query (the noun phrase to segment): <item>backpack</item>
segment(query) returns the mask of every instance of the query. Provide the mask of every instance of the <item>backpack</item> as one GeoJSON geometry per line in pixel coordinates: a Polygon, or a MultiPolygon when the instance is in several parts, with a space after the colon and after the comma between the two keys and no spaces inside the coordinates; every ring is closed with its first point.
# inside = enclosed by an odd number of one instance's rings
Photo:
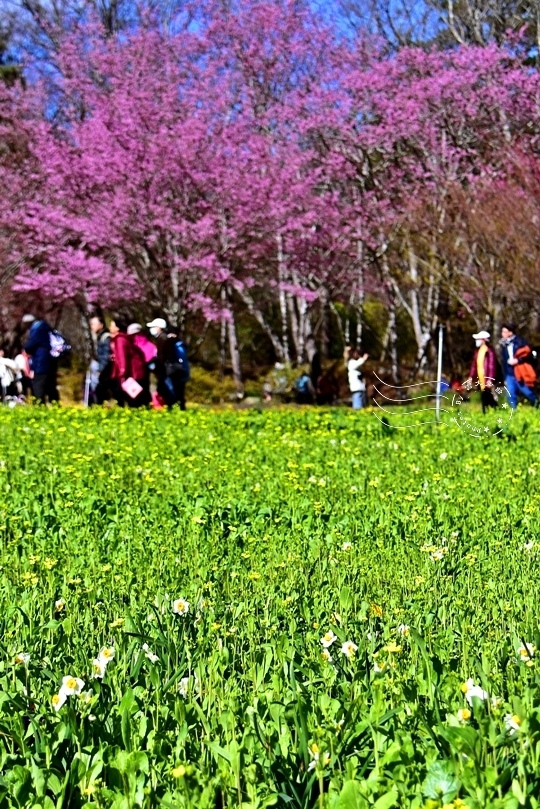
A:
{"type": "Polygon", "coordinates": [[[69,352],[71,347],[61,333],[54,329],[49,332],[50,356],[56,359],[59,358],[69,352]]]}
{"type": "Polygon", "coordinates": [[[293,387],[296,392],[301,395],[307,395],[311,394],[311,382],[310,378],[307,374],[303,374],[295,380],[293,387]]]}
{"type": "Polygon", "coordinates": [[[165,363],[166,376],[176,376],[183,381],[188,381],[190,378],[190,366],[186,348],[182,340],[177,340],[174,344],[175,361],[165,363]]]}

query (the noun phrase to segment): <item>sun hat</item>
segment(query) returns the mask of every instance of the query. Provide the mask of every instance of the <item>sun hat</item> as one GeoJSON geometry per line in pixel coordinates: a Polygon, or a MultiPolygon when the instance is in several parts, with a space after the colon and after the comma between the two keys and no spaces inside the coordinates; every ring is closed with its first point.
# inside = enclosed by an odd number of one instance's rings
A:
{"type": "Polygon", "coordinates": [[[154,320],[146,324],[148,328],[159,328],[163,330],[165,330],[167,326],[166,320],[162,318],[155,318],[154,320]]]}
{"type": "Polygon", "coordinates": [[[128,326],[127,330],[127,334],[129,335],[133,335],[137,334],[141,332],[143,327],[140,323],[133,323],[128,326]]]}
{"type": "Polygon", "coordinates": [[[484,330],[472,335],[473,339],[478,340],[484,339],[486,340],[490,339],[490,333],[484,330]]]}

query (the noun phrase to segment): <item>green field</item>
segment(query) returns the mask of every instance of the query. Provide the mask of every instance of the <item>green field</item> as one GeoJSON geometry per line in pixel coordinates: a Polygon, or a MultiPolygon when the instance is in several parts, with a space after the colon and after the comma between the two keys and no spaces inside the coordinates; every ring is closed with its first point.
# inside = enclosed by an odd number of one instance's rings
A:
{"type": "Polygon", "coordinates": [[[519,410],[503,436],[474,439],[455,426],[387,430],[369,413],[323,410],[145,412],[21,409],[0,412],[1,639],[0,644],[0,807],[144,807],[342,809],[405,807],[536,807],[540,805],[540,650],[539,611],[540,417],[530,409],[519,410]]]}

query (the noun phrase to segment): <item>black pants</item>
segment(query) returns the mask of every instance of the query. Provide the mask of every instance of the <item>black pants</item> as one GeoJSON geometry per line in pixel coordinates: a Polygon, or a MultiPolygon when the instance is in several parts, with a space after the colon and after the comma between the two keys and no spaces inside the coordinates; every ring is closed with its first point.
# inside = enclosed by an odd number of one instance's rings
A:
{"type": "Polygon", "coordinates": [[[186,401],[185,396],[186,380],[181,378],[177,373],[163,378],[158,382],[157,391],[170,409],[176,404],[179,404],[181,410],[186,410],[186,401]]]}
{"type": "Polygon", "coordinates": [[[93,399],[96,404],[101,405],[111,397],[111,389],[110,368],[107,367],[99,373],[98,383],[93,393],[93,399]]]}
{"type": "Polygon", "coordinates": [[[484,414],[488,408],[497,408],[497,403],[494,398],[493,394],[490,388],[486,388],[481,391],[481,396],[482,410],[484,414]]]}
{"type": "Polygon", "coordinates": [[[47,373],[39,374],[35,374],[32,380],[32,394],[39,404],[45,404],[46,398],[50,402],[59,402],[59,393],[57,387],[56,368],[47,373]]]}
{"type": "Polygon", "coordinates": [[[123,389],[119,380],[111,380],[110,384],[113,396],[117,402],[118,405],[122,407],[127,406],[131,408],[135,408],[149,406],[151,402],[151,397],[149,387],[149,380],[147,376],[145,379],[140,379],[136,380],[143,389],[135,398],[130,397],[123,389]]]}

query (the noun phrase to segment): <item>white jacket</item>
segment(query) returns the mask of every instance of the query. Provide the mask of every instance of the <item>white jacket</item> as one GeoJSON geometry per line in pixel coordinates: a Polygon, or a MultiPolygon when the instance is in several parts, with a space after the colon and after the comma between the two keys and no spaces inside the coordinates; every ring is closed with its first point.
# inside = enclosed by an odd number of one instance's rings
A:
{"type": "Polygon", "coordinates": [[[0,357],[0,386],[5,389],[9,387],[15,380],[18,370],[16,363],[12,360],[4,357],[0,357]]]}
{"type": "Polygon", "coordinates": [[[366,360],[362,357],[355,359],[351,359],[347,362],[348,382],[351,393],[366,391],[366,386],[364,381],[359,374],[359,370],[366,360]]]}

